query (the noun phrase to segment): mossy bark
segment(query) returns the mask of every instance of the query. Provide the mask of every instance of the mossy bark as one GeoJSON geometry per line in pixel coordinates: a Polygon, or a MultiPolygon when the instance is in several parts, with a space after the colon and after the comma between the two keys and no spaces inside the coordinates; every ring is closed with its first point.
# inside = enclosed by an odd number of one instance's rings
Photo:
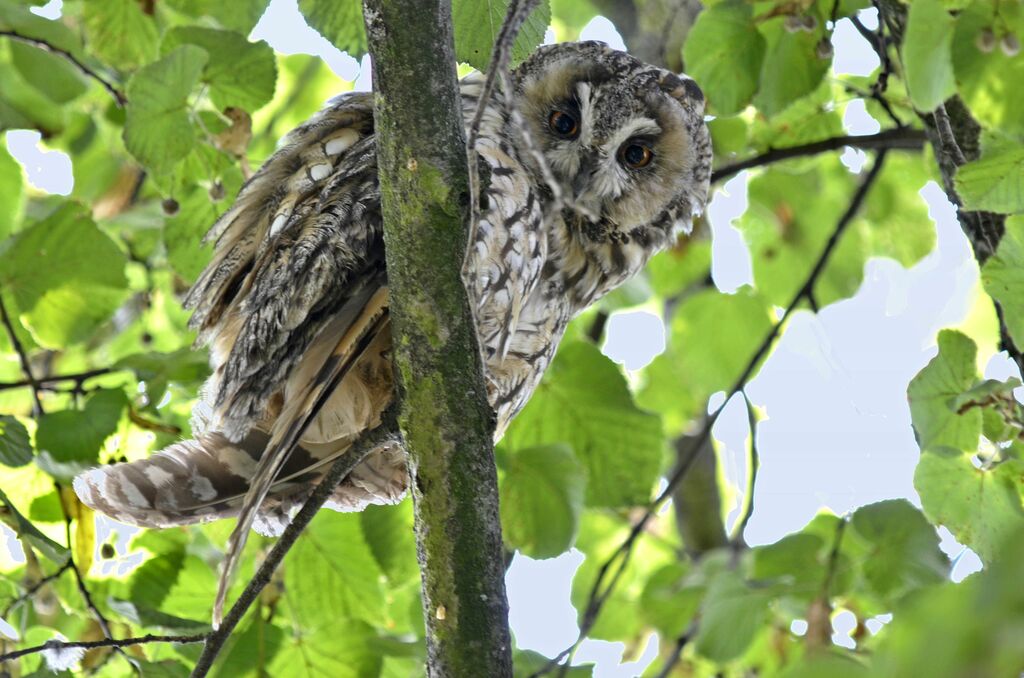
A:
{"type": "Polygon", "coordinates": [[[467,239],[468,189],[464,127],[456,75],[450,0],[364,0],[364,17],[374,66],[375,122],[396,365],[401,389],[400,424],[411,461],[412,486],[427,632],[429,676],[512,676],[496,474],[493,457],[494,415],[487,402],[480,354],[468,299],[460,274],[467,239]]]}

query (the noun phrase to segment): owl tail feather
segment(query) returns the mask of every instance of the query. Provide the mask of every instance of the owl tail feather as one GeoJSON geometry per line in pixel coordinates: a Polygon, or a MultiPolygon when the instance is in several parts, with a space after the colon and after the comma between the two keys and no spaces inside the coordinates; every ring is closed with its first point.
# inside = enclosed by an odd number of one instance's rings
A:
{"type": "Polygon", "coordinates": [[[267,439],[267,435],[255,430],[235,444],[219,433],[202,434],[195,439],[173,444],[151,457],[137,461],[96,468],[81,474],[74,479],[73,486],[80,499],[90,507],[120,521],[142,527],[166,527],[206,522],[231,516],[237,513],[267,439]]]}

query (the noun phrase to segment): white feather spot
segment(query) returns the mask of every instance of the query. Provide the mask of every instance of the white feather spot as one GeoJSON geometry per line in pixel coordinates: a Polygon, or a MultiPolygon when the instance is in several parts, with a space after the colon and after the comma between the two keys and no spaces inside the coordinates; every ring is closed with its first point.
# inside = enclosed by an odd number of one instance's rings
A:
{"type": "Polygon", "coordinates": [[[235,447],[225,447],[221,451],[219,456],[220,460],[229,470],[233,474],[239,477],[248,479],[254,476],[256,470],[257,462],[246,452],[235,447]]]}
{"type": "Polygon", "coordinates": [[[166,471],[156,466],[150,465],[145,468],[144,474],[151,483],[157,488],[170,483],[173,480],[174,476],[166,471]]]}
{"type": "Polygon", "coordinates": [[[319,181],[329,176],[333,167],[327,163],[321,163],[310,168],[309,173],[311,178],[315,181],[319,181]]]}
{"type": "Polygon", "coordinates": [[[203,476],[196,475],[192,477],[190,484],[190,489],[197,498],[202,501],[210,501],[217,497],[217,492],[209,479],[203,476]]]}
{"type": "MultiPolygon", "coordinates": [[[[129,506],[140,508],[150,508],[150,504],[142,493],[135,484],[120,476],[117,486],[129,506]]],[[[102,490],[101,493],[107,496],[113,496],[102,490]]],[[[107,479],[112,480],[112,478],[107,479]]]]}
{"type": "Polygon", "coordinates": [[[354,129],[344,129],[326,142],[324,146],[325,153],[330,156],[338,155],[347,149],[358,140],[359,135],[354,129]]]}
{"type": "Polygon", "coordinates": [[[286,214],[278,214],[274,219],[271,225],[269,236],[272,237],[282,230],[286,223],[288,218],[286,214]]]}

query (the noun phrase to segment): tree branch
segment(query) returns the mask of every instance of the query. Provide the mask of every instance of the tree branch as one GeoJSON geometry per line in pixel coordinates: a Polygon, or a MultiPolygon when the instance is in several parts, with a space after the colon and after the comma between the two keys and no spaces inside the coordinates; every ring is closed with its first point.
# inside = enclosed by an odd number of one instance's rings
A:
{"type": "Polygon", "coordinates": [[[742,171],[789,159],[837,150],[847,146],[863,149],[889,149],[920,150],[928,138],[923,130],[908,128],[894,128],[871,135],[842,136],[797,146],[771,150],[763,154],[715,170],[712,174],[711,183],[720,182],[742,171]]]}
{"type": "MultiPolygon", "coordinates": [[[[970,243],[979,267],[995,253],[1005,231],[1005,215],[988,212],[965,210],[954,183],[956,173],[961,164],[978,159],[981,154],[981,127],[958,96],[954,96],[932,112],[918,112],[935,153],[947,198],[957,206],[957,218],[970,243]]],[[[880,24],[884,23],[896,44],[901,46],[906,23],[906,6],[896,0],[874,0],[879,12],[880,24]]],[[[1000,345],[1017,365],[1024,375],[1024,355],[1009,334],[1001,304],[993,299],[1000,327],[1000,345]]]]}
{"type": "Polygon", "coordinates": [[[20,365],[25,376],[27,384],[31,386],[33,399],[33,416],[38,417],[44,413],[40,397],[40,388],[39,383],[33,376],[28,356],[23,346],[17,336],[14,327],[2,298],[2,291],[0,291],[0,318],[5,328],[9,340],[19,360],[20,365]]]}
{"type": "Polygon", "coordinates": [[[450,3],[446,0],[364,0],[364,16],[374,68],[375,126],[397,374],[401,398],[401,427],[409,454],[428,648],[427,673],[431,676],[511,676],[511,642],[508,627],[496,474],[493,458],[494,414],[487,401],[481,357],[469,301],[461,274],[467,240],[468,190],[466,143],[455,65],[450,3]]]}
{"type": "Polygon", "coordinates": [[[77,373],[73,373],[61,375],[53,375],[41,377],[34,380],[35,384],[26,379],[10,382],[0,382],[0,391],[33,386],[43,390],[47,389],[47,384],[52,384],[67,381],[73,381],[79,388],[87,380],[95,377],[123,371],[121,368],[107,367],[105,368],[98,368],[77,373]]]}
{"type": "Polygon", "coordinates": [[[380,425],[371,431],[363,433],[347,452],[338,457],[282,534],[217,629],[202,638],[206,643],[202,653],[193,669],[192,678],[200,678],[208,673],[228,638],[265,586],[270,582],[274,572],[301,533],[345,477],[373,451],[397,439],[398,427],[393,406],[382,415],[380,425]]]}
{"type": "Polygon", "coordinates": [[[101,84],[111,95],[118,107],[124,108],[128,102],[125,94],[97,72],[85,64],[69,51],[55,46],[43,39],[23,35],[11,30],[0,30],[0,37],[6,37],[35,46],[62,57],[74,65],[85,75],[101,84]]]}
{"type": "Polygon", "coordinates": [[[50,650],[59,650],[75,648],[92,649],[109,647],[118,648],[160,642],[187,644],[203,642],[207,638],[206,634],[182,635],[151,635],[121,639],[108,639],[93,641],[76,641],[68,642],[52,640],[44,644],[18,650],[0,656],[0,662],[10,661],[21,657],[50,650]]]}
{"type": "MultiPolygon", "coordinates": [[[[744,389],[763,359],[769,351],[782,328],[801,302],[810,297],[841,237],[860,209],[883,167],[887,149],[882,149],[878,153],[874,164],[857,189],[804,282],[796,292],[777,323],[772,328],[755,351],[719,407],[709,415],[699,434],[694,437],[694,445],[699,448],[710,438],[712,428],[731,397],[744,389]]],[[[544,667],[532,674],[531,678],[547,674],[571,656],[595,623],[605,603],[615,589],[629,562],[636,542],[648,523],[672,495],[691,467],[698,455],[690,455],[689,460],[679,464],[663,490],[633,525],[628,535],[611,556],[604,561],[591,588],[580,623],[580,631],[574,643],[549,661],[544,667]]]]}

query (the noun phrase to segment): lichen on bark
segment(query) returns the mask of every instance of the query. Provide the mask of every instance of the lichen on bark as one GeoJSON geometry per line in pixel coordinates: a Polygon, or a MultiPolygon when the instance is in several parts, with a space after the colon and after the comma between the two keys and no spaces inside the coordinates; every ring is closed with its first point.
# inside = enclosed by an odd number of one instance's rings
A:
{"type": "Polygon", "coordinates": [[[496,474],[493,458],[494,415],[487,401],[480,354],[461,268],[467,239],[468,183],[464,132],[455,63],[449,0],[364,0],[364,17],[374,66],[375,122],[394,342],[401,401],[400,424],[409,454],[427,632],[428,676],[512,676],[496,474]]]}

